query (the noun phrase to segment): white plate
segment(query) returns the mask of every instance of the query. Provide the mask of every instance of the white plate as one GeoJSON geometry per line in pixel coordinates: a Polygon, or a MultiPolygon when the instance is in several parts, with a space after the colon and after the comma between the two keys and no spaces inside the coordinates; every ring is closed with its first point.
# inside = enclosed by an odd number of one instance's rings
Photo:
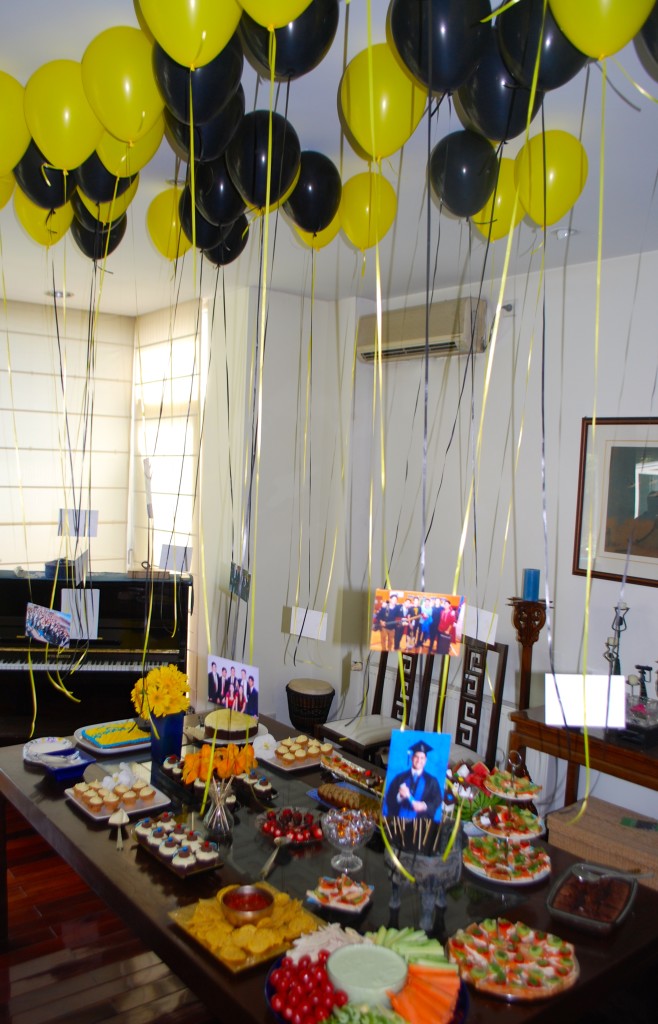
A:
{"type": "Polygon", "coordinates": [[[23,752],[23,758],[26,762],[39,765],[42,753],[48,755],[60,754],[66,751],[73,751],[75,748],[75,744],[70,738],[58,737],[44,737],[32,739],[24,745],[23,752]]]}
{"type": "Polygon", "coordinates": [[[306,758],[300,761],[295,761],[292,765],[287,765],[280,759],[276,756],[275,749],[280,744],[276,743],[274,749],[259,753],[253,746],[258,760],[284,772],[293,772],[302,770],[306,768],[319,766],[321,755],[306,758]]]}
{"type": "Polygon", "coordinates": [[[148,749],[150,746],[150,737],[142,742],[109,747],[102,747],[85,738],[83,734],[83,728],[95,728],[120,724],[122,722],[129,721],[126,719],[111,722],[99,723],[89,726],[81,728],[75,730],[74,735],[77,744],[87,750],[92,752],[97,755],[106,756],[113,756],[119,754],[148,749]]]}
{"type": "MultiPolygon", "coordinates": [[[[153,799],[148,801],[137,800],[135,805],[130,808],[123,808],[129,816],[150,814],[155,810],[161,809],[169,805],[171,801],[167,795],[154,788],[156,793],[153,799]]],[[[115,811],[97,814],[92,811],[80,800],[76,797],[73,788],[63,790],[66,796],[85,816],[94,821],[108,823],[110,818],[115,811]]]]}
{"type": "Polygon", "coordinates": [[[507,886],[521,886],[532,885],[548,877],[551,873],[551,867],[550,863],[543,868],[530,878],[492,878],[481,866],[472,864],[463,858],[463,867],[477,877],[492,884],[507,886]]]}

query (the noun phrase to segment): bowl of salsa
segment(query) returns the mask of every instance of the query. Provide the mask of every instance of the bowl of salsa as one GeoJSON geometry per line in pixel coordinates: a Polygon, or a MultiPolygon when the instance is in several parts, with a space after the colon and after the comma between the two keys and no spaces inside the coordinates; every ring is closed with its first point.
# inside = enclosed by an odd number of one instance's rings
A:
{"type": "Polygon", "coordinates": [[[225,918],[232,924],[238,926],[249,923],[254,923],[271,912],[274,901],[273,893],[269,889],[256,885],[233,885],[223,890],[220,896],[220,902],[225,918]]]}

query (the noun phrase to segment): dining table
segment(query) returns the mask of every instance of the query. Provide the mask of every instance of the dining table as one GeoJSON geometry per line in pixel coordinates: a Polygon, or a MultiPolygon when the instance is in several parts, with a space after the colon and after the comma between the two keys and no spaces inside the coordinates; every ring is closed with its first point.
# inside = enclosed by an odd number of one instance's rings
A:
{"type": "MultiPolygon", "coordinates": [[[[272,850],[272,839],[258,828],[264,805],[246,799],[236,812],[230,838],[220,846],[221,864],[213,870],[180,878],[135,841],[131,826],[125,826],[120,842],[117,828],[91,818],[70,795],[70,784],[56,780],[39,765],[25,761],[23,744],[0,748],[0,938],[6,949],[12,935],[7,903],[6,804],[11,804],[109,907],[193,990],[219,1021],[239,1020],[245,1024],[273,1024],[274,1017],[264,996],[269,960],[238,972],[230,969],[191,937],[172,916],[201,899],[211,898],[226,884],[255,880],[272,850]]],[[[466,1019],[472,1024],[504,1020],[508,1024],[536,1024],[577,1021],[658,968],[658,893],[640,884],[630,915],[607,936],[598,936],[553,920],[546,906],[552,881],[576,859],[541,838],[552,859],[551,878],[521,886],[493,884],[464,870],[459,882],[448,891],[445,909],[438,911],[434,930],[441,940],[473,921],[498,917],[522,921],[532,927],[557,934],[574,944],[580,975],[571,988],[548,999],[512,1002],[481,994],[469,987],[466,1019]]],[[[312,908],[320,918],[351,926],[362,932],[388,926],[417,928],[422,912],[420,896],[413,885],[404,888],[399,908],[392,905],[392,874],[379,831],[359,853],[364,865],[356,876],[374,886],[373,899],[358,915],[312,908]]],[[[322,875],[335,874],[329,862],[335,851],[323,841],[299,849],[282,846],[268,880],[273,886],[303,901],[322,875]]],[[[285,770],[271,760],[260,761],[258,773],[271,781],[275,793],[270,806],[300,808],[320,813],[317,788],[326,776],[318,763],[285,770]]],[[[149,748],[101,758],[92,767],[110,773],[125,761],[171,800],[171,810],[188,821],[200,822],[199,797],[151,763],[149,748]]],[[[295,732],[289,726],[261,716],[261,726],[277,739],[295,732]]]]}

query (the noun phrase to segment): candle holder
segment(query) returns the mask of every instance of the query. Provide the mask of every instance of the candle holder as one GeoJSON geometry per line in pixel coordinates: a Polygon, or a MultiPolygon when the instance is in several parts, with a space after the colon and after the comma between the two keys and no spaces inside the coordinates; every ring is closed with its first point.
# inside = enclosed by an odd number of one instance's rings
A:
{"type": "Polygon", "coordinates": [[[530,601],[522,598],[514,597],[508,600],[513,609],[512,618],[513,624],[517,631],[517,639],[522,648],[519,697],[519,711],[529,708],[531,667],[532,663],[532,649],[537,640],[546,621],[547,604],[545,600],[530,601]]]}

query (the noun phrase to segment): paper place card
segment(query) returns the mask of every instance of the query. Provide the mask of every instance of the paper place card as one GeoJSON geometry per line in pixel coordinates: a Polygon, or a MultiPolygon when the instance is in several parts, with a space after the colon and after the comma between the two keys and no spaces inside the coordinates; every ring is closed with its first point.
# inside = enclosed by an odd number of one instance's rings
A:
{"type": "Polygon", "coordinates": [[[161,550],[159,564],[159,568],[165,570],[173,572],[189,572],[191,568],[191,563],[193,548],[185,546],[167,545],[163,544],[161,550]]]}
{"type": "Polygon", "coordinates": [[[327,617],[326,613],[310,609],[293,607],[291,610],[291,623],[290,630],[291,634],[302,636],[318,640],[326,640],[327,626],[327,617]]]}
{"type": "Polygon", "coordinates": [[[61,594],[61,611],[70,616],[70,633],[71,639],[91,640],[98,638],[100,589],[84,589],[80,590],[62,589],[61,594]]]}
{"type": "Polygon", "coordinates": [[[59,508],[58,535],[67,535],[73,537],[97,537],[99,514],[97,510],[77,509],[69,509],[59,508]]]}

